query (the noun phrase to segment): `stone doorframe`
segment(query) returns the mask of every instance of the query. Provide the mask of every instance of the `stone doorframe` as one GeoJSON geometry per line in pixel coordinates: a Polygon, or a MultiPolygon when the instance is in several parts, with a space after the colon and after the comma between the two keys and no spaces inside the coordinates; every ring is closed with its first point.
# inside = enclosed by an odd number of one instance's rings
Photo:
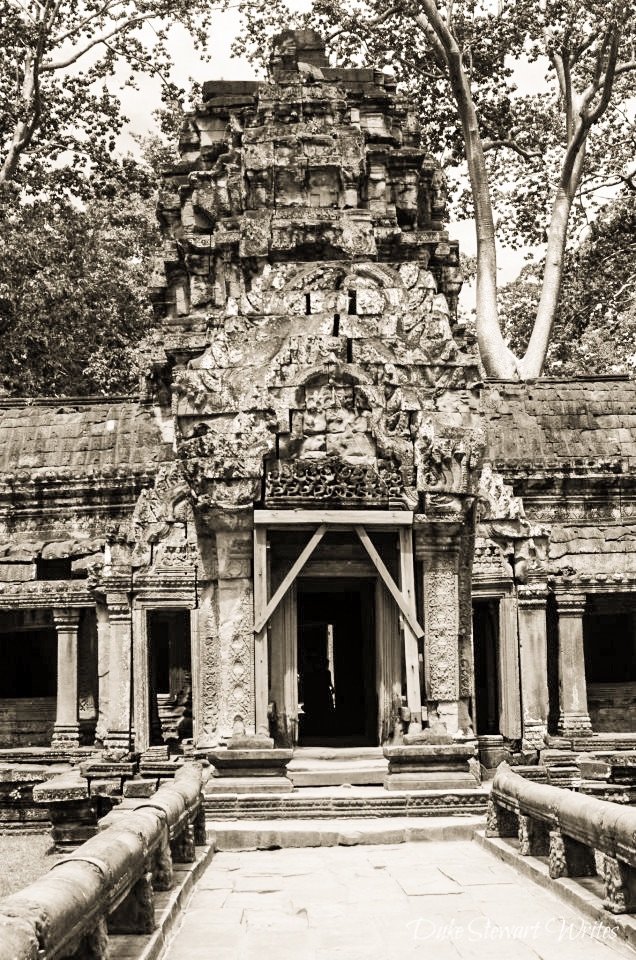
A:
{"type": "Polygon", "coordinates": [[[412,537],[413,514],[409,511],[303,510],[255,510],[254,515],[254,623],[255,644],[254,661],[256,732],[268,736],[269,665],[268,660],[268,623],[288,593],[323,537],[328,530],[351,531],[358,537],[377,573],[400,612],[403,630],[406,674],[407,702],[410,716],[409,732],[414,733],[422,730],[418,641],[425,633],[418,621],[415,600],[415,580],[412,537]],[[312,534],[307,544],[271,596],[268,573],[267,553],[268,533],[269,529],[286,530],[305,529],[312,534]],[[397,585],[369,537],[369,530],[397,532],[399,540],[400,586],[397,585]]]}
{"type": "Polygon", "coordinates": [[[132,617],[133,639],[133,676],[132,681],[133,693],[134,745],[136,750],[142,752],[150,747],[150,687],[149,662],[148,613],[155,610],[187,610],[190,614],[190,633],[192,676],[192,688],[193,736],[196,742],[200,712],[199,655],[198,642],[199,636],[197,611],[194,601],[190,598],[164,596],[162,597],[141,596],[135,598],[132,617]]]}

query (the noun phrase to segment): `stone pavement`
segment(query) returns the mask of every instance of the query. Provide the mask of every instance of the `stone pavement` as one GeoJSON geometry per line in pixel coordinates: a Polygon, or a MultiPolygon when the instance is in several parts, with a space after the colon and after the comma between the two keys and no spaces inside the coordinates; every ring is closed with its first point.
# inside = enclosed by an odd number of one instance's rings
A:
{"type": "Polygon", "coordinates": [[[165,960],[348,960],[402,960],[430,957],[436,960],[607,960],[620,957],[636,959],[636,953],[612,934],[496,859],[472,841],[447,841],[378,846],[333,847],[217,853],[198,883],[180,927],[165,954],[165,960]]]}

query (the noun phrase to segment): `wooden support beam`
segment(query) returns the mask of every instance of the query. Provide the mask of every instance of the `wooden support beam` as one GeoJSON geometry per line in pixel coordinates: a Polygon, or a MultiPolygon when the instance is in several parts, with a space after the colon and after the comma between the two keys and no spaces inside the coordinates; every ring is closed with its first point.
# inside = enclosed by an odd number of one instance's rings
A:
{"type": "Polygon", "coordinates": [[[316,526],[322,524],[353,527],[359,525],[366,527],[373,526],[389,527],[404,526],[412,527],[413,521],[413,512],[404,510],[316,510],[300,509],[260,510],[254,510],[254,526],[283,527],[316,526]]]}
{"type": "MultiPolygon", "coordinates": [[[[408,622],[404,619],[403,624],[406,678],[407,703],[411,716],[409,724],[409,733],[416,733],[422,730],[421,715],[422,705],[419,666],[419,651],[417,637],[408,622]]],[[[414,565],[413,556],[412,531],[405,527],[399,529],[400,559],[400,574],[402,593],[408,605],[412,610],[416,610],[414,565]]]]}
{"type": "Polygon", "coordinates": [[[370,557],[387,588],[393,597],[414,635],[418,638],[424,635],[424,631],[417,620],[414,604],[410,605],[396,584],[370,539],[363,526],[355,526],[355,531],[370,557]]]}
{"type": "MultiPolygon", "coordinates": [[[[269,726],[267,713],[269,694],[269,680],[267,620],[259,629],[255,629],[254,664],[255,704],[255,720],[256,734],[269,736],[269,726]]],[[[268,586],[267,579],[267,528],[254,528],[254,604],[255,620],[260,622],[267,604],[268,586]]]]}
{"type": "MultiPolygon", "coordinates": [[[[315,532],[275,592],[273,596],[266,605],[264,610],[255,611],[255,618],[254,631],[258,635],[266,626],[273,613],[291,585],[297,577],[307,561],[321,540],[327,528],[327,524],[321,524],[315,532]]],[[[265,528],[256,528],[255,533],[260,529],[265,533],[265,528]]]]}

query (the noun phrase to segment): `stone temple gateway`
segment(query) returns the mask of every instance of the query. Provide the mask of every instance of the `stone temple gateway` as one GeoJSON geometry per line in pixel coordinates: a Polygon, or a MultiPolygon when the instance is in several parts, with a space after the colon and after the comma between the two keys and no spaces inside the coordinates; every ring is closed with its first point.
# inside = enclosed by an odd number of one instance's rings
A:
{"type": "Polygon", "coordinates": [[[281,771],[292,748],[386,747],[393,771],[386,785],[415,784],[434,753],[432,781],[461,788],[476,782],[466,763],[478,743],[486,768],[503,756],[529,758],[539,750],[566,767],[572,751],[629,747],[636,729],[636,389],[628,379],[483,383],[474,338],[456,318],[461,281],[457,246],[447,234],[445,178],[426,148],[409,105],[379,70],[331,67],[317,34],[291,30],[277,39],[267,82],[207,82],[201,104],[182,128],[179,160],[165,176],[158,210],[166,241],[152,291],[162,325],[146,348],[143,395],[112,400],[3,400],[0,406],[0,740],[5,758],[70,757],[95,749],[113,762],[163,746],[207,754],[234,743],[240,773],[269,766],[262,749],[285,748],[281,771]]]}

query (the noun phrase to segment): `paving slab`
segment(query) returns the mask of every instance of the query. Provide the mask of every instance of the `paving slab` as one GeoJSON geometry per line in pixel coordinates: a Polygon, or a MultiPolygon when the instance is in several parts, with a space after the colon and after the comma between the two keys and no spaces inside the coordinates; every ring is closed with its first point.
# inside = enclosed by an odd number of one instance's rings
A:
{"type": "Polygon", "coordinates": [[[509,865],[501,863],[474,841],[460,840],[380,846],[328,846],[240,852],[217,852],[201,879],[182,921],[167,949],[163,960],[251,960],[275,955],[276,960],[419,960],[430,957],[441,960],[597,960],[636,959],[636,953],[608,927],[592,924],[591,919],[509,865]]]}

